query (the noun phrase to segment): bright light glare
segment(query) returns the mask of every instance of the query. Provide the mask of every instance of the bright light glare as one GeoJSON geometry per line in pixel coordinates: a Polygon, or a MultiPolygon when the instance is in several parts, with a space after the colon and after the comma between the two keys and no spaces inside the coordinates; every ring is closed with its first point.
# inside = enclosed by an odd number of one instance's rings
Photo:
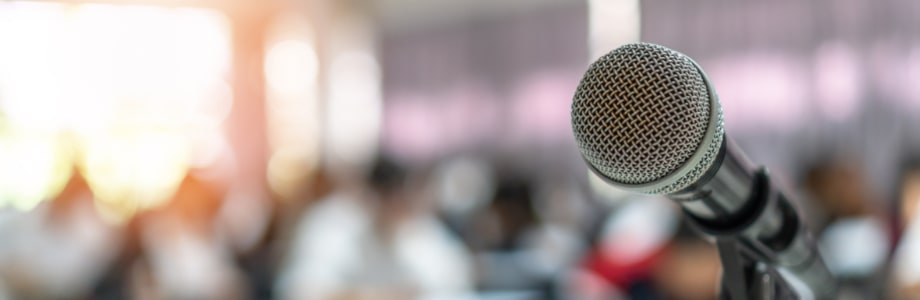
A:
{"type": "Polygon", "coordinates": [[[97,198],[97,206],[109,217],[124,219],[136,210],[155,206],[169,199],[189,166],[190,152],[194,150],[189,139],[218,140],[232,101],[228,85],[223,80],[231,61],[229,22],[223,15],[209,10],[128,5],[10,2],[0,4],[0,109],[4,126],[23,132],[52,132],[47,135],[25,138],[2,138],[0,153],[1,173],[4,195],[19,200],[5,200],[27,209],[41,194],[46,199],[58,187],[47,178],[60,178],[60,174],[51,175],[49,170],[69,175],[73,163],[65,157],[81,159],[80,166],[97,198]],[[81,150],[56,146],[58,136],[77,136],[81,150]]]}
{"type": "Polygon", "coordinates": [[[86,178],[97,198],[97,206],[105,216],[117,222],[129,217],[138,210],[155,207],[165,203],[173,194],[186,173],[190,161],[189,142],[180,132],[158,131],[128,131],[107,136],[99,134],[87,139],[84,148],[86,155],[83,167],[86,178]]]}
{"type": "Polygon", "coordinates": [[[61,39],[66,33],[61,29],[65,28],[63,12],[48,4],[32,5],[24,3],[17,3],[0,6],[5,13],[0,18],[0,39],[3,43],[0,49],[0,107],[7,117],[7,121],[20,126],[39,127],[54,129],[58,123],[58,116],[46,109],[58,105],[66,93],[59,88],[67,79],[60,70],[64,58],[61,51],[54,51],[65,46],[61,39]]]}
{"type": "Polygon", "coordinates": [[[0,133],[0,208],[11,207],[21,210],[29,210],[33,208],[39,203],[59,193],[71,175],[72,165],[70,154],[62,141],[52,134],[33,132],[7,132],[0,133]]]}
{"type": "Polygon", "coordinates": [[[267,90],[266,108],[269,145],[272,151],[267,170],[266,179],[273,191],[284,199],[290,199],[302,186],[302,182],[311,175],[319,160],[321,130],[318,79],[320,68],[318,55],[314,46],[310,20],[304,15],[292,13],[279,15],[268,29],[264,68],[267,90]]]}
{"type": "Polygon", "coordinates": [[[290,39],[282,41],[270,47],[267,54],[265,64],[265,75],[268,83],[274,91],[284,94],[302,94],[313,87],[318,74],[318,59],[314,49],[307,41],[290,39]]]}
{"type": "Polygon", "coordinates": [[[640,21],[639,0],[588,0],[589,8],[589,32],[590,54],[592,59],[599,57],[609,51],[618,47],[623,44],[639,41],[640,29],[640,21]]]}
{"type": "Polygon", "coordinates": [[[381,106],[379,66],[375,58],[371,53],[362,51],[353,51],[340,54],[333,59],[330,69],[330,97],[327,106],[327,152],[338,162],[354,164],[360,164],[370,159],[376,149],[382,118],[381,106]]]}

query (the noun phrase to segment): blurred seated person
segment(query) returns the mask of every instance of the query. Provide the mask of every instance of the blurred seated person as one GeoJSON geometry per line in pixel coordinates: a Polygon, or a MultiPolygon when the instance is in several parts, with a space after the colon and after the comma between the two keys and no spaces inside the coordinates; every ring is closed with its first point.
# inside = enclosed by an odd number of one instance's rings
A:
{"type": "Polygon", "coordinates": [[[593,239],[593,249],[585,259],[581,269],[568,285],[572,292],[582,298],[598,299],[592,296],[584,297],[580,295],[593,295],[599,292],[629,299],[659,299],[704,300],[716,299],[721,270],[718,253],[714,246],[702,240],[696,232],[692,232],[686,224],[682,224],[680,212],[670,200],[660,197],[645,195],[631,195],[617,204],[593,239]]]}
{"type": "Polygon", "coordinates": [[[575,182],[556,177],[549,177],[542,181],[535,180],[534,172],[528,172],[511,164],[497,163],[498,171],[487,177],[494,182],[480,185],[489,187],[488,193],[454,201],[475,200],[474,205],[470,205],[461,222],[455,222],[457,230],[474,254],[477,278],[476,283],[480,297],[502,299],[540,299],[571,298],[559,285],[569,271],[577,266],[586,248],[586,236],[582,227],[590,219],[575,182]]]}
{"type": "Polygon", "coordinates": [[[653,276],[653,282],[657,292],[666,297],[661,299],[686,300],[712,300],[718,298],[722,275],[723,271],[718,251],[716,246],[700,238],[699,234],[690,230],[684,225],[683,229],[665,251],[658,262],[654,267],[653,276]]]}
{"type": "Polygon", "coordinates": [[[225,196],[225,189],[218,183],[191,172],[181,182],[172,200],[164,206],[138,215],[135,220],[140,255],[131,264],[128,273],[132,276],[131,299],[245,299],[247,292],[241,272],[235,264],[232,249],[225,240],[227,236],[219,234],[216,221],[225,196]]]}
{"type": "Polygon", "coordinates": [[[896,249],[892,263],[893,277],[890,288],[895,299],[915,299],[920,298],[920,159],[910,159],[904,165],[901,172],[899,182],[898,224],[903,233],[896,249]]]}
{"type": "Polygon", "coordinates": [[[121,228],[105,221],[98,213],[94,204],[94,197],[84,177],[75,168],[71,177],[61,192],[53,200],[42,203],[29,212],[0,212],[7,216],[0,216],[0,279],[0,299],[4,299],[2,288],[7,288],[10,299],[67,299],[88,297],[92,291],[94,284],[104,276],[105,271],[117,257],[121,240],[121,228]]]}
{"type": "Polygon", "coordinates": [[[287,299],[466,299],[471,293],[469,258],[459,242],[452,238],[445,227],[437,220],[422,198],[413,193],[407,170],[387,157],[379,157],[365,181],[357,181],[352,178],[340,178],[330,195],[312,206],[303,216],[297,228],[276,286],[278,298],[287,299]]]}
{"type": "Polygon", "coordinates": [[[855,159],[822,161],[812,166],[806,173],[804,191],[810,202],[802,203],[814,205],[813,209],[802,214],[816,236],[824,258],[830,270],[841,282],[839,294],[842,299],[855,299],[880,298],[884,290],[885,265],[892,247],[892,229],[886,213],[888,204],[875,197],[866,177],[866,170],[860,166],[849,162],[855,159]]]}

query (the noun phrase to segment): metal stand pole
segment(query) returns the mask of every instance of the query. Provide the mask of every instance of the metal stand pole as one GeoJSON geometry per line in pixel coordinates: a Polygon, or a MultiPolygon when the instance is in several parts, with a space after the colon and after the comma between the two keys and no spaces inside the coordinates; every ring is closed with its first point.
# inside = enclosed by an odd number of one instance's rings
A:
{"type": "Polygon", "coordinates": [[[745,257],[740,250],[735,239],[727,238],[719,238],[717,244],[723,268],[723,275],[721,285],[721,299],[729,300],[752,299],[798,299],[799,297],[783,278],[767,265],[745,257]]]}
{"type": "Polygon", "coordinates": [[[754,174],[755,182],[746,214],[733,223],[725,224],[710,223],[690,216],[689,221],[696,229],[715,238],[723,266],[722,299],[735,300],[762,299],[803,299],[802,291],[792,287],[784,275],[791,276],[800,281],[808,288],[811,296],[817,299],[833,299],[836,288],[836,284],[816,250],[810,236],[804,228],[793,206],[771,186],[770,180],[765,169],[761,168],[754,174]],[[764,236],[764,228],[774,227],[781,225],[780,230],[764,236]],[[781,275],[779,271],[781,267],[787,272],[781,275]]]}

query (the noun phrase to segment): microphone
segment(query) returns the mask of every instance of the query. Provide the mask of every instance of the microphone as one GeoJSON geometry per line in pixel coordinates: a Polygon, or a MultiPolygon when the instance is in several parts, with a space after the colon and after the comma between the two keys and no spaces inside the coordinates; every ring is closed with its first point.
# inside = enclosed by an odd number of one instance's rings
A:
{"type": "MultiPolygon", "coordinates": [[[[721,105],[709,79],[695,61],[683,54],[659,45],[639,43],[625,45],[612,51],[591,64],[578,86],[573,99],[571,115],[572,126],[578,147],[589,168],[609,184],[630,191],[649,194],[661,194],[679,203],[684,213],[695,227],[719,241],[724,266],[726,261],[722,240],[735,240],[745,258],[766,264],[781,274],[807,286],[813,296],[819,299],[831,299],[835,296],[836,282],[826,267],[810,235],[787,197],[771,183],[765,168],[756,168],[725,134],[721,105]]],[[[727,266],[723,279],[730,279],[727,266]]]]}

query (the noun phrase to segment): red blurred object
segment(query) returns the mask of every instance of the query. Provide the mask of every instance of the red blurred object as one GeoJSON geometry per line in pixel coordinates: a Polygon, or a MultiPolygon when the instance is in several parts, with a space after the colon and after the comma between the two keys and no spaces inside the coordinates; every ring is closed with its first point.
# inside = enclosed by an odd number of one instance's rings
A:
{"type": "Polygon", "coordinates": [[[604,279],[604,280],[620,289],[625,290],[632,284],[642,279],[649,278],[655,266],[664,256],[667,253],[668,245],[664,245],[655,249],[636,259],[627,260],[617,259],[611,255],[615,251],[610,251],[608,246],[602,246],[591,251],[585,258],[583,264],[584,268],[604,279]]]}

